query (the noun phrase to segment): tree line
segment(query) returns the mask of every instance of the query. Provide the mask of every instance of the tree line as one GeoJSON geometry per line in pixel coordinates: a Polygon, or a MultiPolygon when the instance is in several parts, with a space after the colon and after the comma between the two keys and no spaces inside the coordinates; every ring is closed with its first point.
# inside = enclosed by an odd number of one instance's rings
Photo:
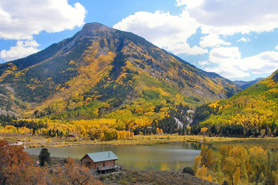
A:
{"type": "Polygon", "coordinates": [[[239,146],[222,146],[219,150],[215,151],[210,148],[206,147],[203,148],[200,155],[195,158],[193,169],[196,175],[197,176],[211,181],[216,183],[223,184],[232,184],[230,185],[239,184],[278,184],[278,152],[271,150],[266,150],[260,147],[249,147],[247,148],[239,146]]]}

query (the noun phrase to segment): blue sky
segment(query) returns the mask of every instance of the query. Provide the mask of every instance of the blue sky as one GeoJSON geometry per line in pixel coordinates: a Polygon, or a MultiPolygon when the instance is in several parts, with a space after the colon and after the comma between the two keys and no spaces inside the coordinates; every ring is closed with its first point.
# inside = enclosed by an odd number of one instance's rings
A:
{"type": "Polygon", "coordinates": [[[250,80],[260,77],[266,77],[278,68],[278,2],[274,0],[225,0],[221,1],[216,0],[116,0],[48,0],[11,0],[0,2],[0,62],[4,62],[27,56],[45,48],[52,44],[72,36],[81,29],[85,22],[99,22],[110,27],[126,31],[130,31],[143,37],[160,47],[179,56],[188,62],[204,70],[218,73],[222,76],[232,80],[250,80]]]}

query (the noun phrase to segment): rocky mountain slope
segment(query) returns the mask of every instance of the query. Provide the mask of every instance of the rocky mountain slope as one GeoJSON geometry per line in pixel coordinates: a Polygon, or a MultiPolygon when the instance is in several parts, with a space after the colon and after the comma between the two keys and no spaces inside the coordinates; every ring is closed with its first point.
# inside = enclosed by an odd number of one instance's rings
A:
{"type": "Polygon", "coordinates": [[[223,98],[227,98],[235,94],[239,89],[234,83],[216,74],[203,71],[132,33],[112,29],[98,23],[88,23],[77,33],[73,37],[66,39],[30,56],[0,65],[0,105],[3,112],[12,112],[23,117],[41,117],[45,116],[62,119],[85,119],[114,116],[119,114],[131,117],[144,115],[152,119],[164,114],[176,105],[192,106],[223,98]]]}

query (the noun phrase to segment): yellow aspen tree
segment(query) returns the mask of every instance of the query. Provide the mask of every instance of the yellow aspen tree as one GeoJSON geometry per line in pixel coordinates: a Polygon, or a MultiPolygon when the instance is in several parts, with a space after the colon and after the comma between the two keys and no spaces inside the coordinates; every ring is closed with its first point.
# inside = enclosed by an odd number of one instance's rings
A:
{"type": "Polygon", "coordinates": [[[240,181],[241,172],[239,167],[237,167],[236,170],[233,175],[233,184],[238,184],[240,181]]]}
{"type": "Polygon", "coordinates": [[[204,164],[199,170],[197,174],[198,177],[205,179],[208,179],[206,178],[207,174],[207,170],[208,170],[205,166],[204,164]]]}
{"type": "Polygon", "coordinates": [[[105,136],[103,132],[100,134],[100,141],[104,141],[105,140],[105,136]]]}

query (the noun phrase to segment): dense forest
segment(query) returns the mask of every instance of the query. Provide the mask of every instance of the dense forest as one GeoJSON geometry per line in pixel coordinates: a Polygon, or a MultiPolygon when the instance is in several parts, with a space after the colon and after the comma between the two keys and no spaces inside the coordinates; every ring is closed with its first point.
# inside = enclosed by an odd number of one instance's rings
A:
{"type": "Polygon", "coordinates": [[[221,184],[278,184],[278,152],[271,150],[266,150],[259,147],[251,147],[247,148],[239,146],[222,146],[219,150],[215,151],[207,147],[203,148],[201,153],[195,160],[193,168],[196,176],[221,184]]]}
{"type": "Polygon", "coordinates": [[[69,111],[65,114],[52,115],[50,108],[46,110],[50,113],[43,114],[38,111],[34,112],[35,119],[16,119],[15,116],[0,116],[1,121],[0,132],[17,132],[21,133],[28,132],[52,137],[57,136],[61,137],[66,136],[71,133],[87,138],[104,140],[129,139],[134,135],[142,134],[146,135],[151,134],[159,134],[166,133],[170,134],[177,133],[181,135],[190,134],[198,134],[202,133],[211,136],[245,137],[272,136],[278,136],[278,107],[277,86],[278,73],[277,71],[269,77],[228,99],[218,100],[212,103],[202,105],[197,107],[195,112],[184,102],[179,104],[175,104],[176,100],[166,98],[168,94],[160,89],[146,90],[142,91],[142,97],[128,104],[121,106],[122,107],[108,114],[107,105],[101,108],[95,107],[96,102],[108,101],[110,106],[115,107],[120,104],[121,97],[126,97],[128,93],[128,88],[132,89],[128,82],[133,78],[132,75],[123,78],[128,80],[123,82],[128,85],[119,86],[113,84],[99,85],[104,87],[104,89],[98,88],[94,90],[88,91],[85,97],[89,103],[73,111],[69,111]],[[90,113],[91,119],[68,120],[72,116],[77,118],[84,117],[90,113]],[[99,97],[94,101],[88,100],[92,93],[99,97]],[[114,96],[120,97],[115,102],[114,96]],[[96,108],[89,112],[91,106],[96,108]],[[115,89],[112,93],[108,93],[113,90],[111,86],[115,89]]]}
{"type": "Polygon", "coordinates": [[[216,101],[212,103],[203,105],[197,108],[194,123],[200,127],[208,127],[208,132],[213,135],[234,136],[257,136],[261,135],[278,136],[278,82],[278,70],[271,75],[271,76],[244,90],[229,99],[216,101]]]}
{"type": "MultiPolygon", "coordinates": [[[[191,133],[188,119],[192,118],[192,114],[188,113],[189,107],[181,104],[172,109],[167,113],[162,114],[161,118],[152,120],[147,117],[141,116],[126,119],[119,117],[121,114],[114,118],[102,118],[86,120],[52,120],[48,118],[30,119],[17,119],[11,116],[4,116],[0,117],[1,120],[0,133],[27,133],[52,137],[66,137],[71,134],[73,134],[79,137],[88,138],[92,140],[98,139],[102,141],[130,139],[135,135],[140,135],[161,134],[166,133],[170,134],[177,133],[183,135],[191,133]],[[178,119],[182,125],[177,124],[178,119]]],[[[162,107],[156,107],[155,111],[159,112],[162,107]]]]}

